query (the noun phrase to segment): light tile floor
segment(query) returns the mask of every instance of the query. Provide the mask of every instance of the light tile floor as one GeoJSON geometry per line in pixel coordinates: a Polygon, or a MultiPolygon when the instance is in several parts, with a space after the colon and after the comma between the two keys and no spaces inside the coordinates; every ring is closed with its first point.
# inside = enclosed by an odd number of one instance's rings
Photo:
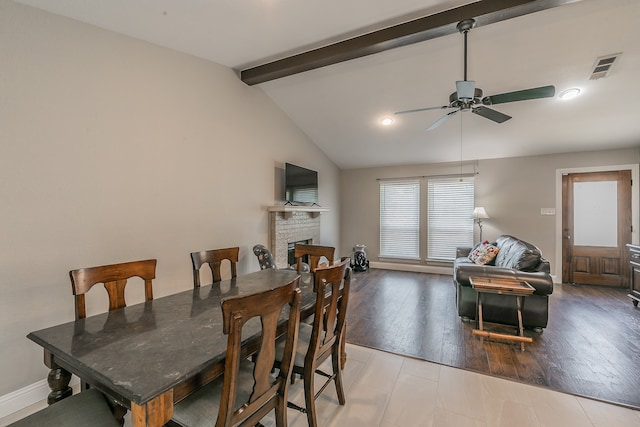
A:
{"type": "MultiPolygon", "coordinates": [[[[326,427],[344,426],[349,427],[367,426],[392,427],[586,427],[640,427],[640,412],[622,407],[485,375],[352,345],[347,345],[348,362],[343,374],[347,399],[346,406],[339,406],[334,387],[330,385],[317,400],[319,426],[326,427]]],[[[306,415],[290,409],[288,413],[290,427],[307,427],[306,415]]],[[[304,407],[302,381],[298,380],[290,389],[290,400],[304,407]]],[[[40,403],[0,420],[0,426],[4,426],[44,405],[40,403]]],[[[276,425],[270,416],[262,422],[267,427],[276,425]]],[[[127,416],[125,425],[131,425],[127,416]]]]}

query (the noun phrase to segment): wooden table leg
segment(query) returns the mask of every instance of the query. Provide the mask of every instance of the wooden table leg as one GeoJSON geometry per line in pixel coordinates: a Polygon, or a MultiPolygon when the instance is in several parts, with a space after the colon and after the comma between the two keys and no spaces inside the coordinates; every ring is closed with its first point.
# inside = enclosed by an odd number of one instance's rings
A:
{"type": "MultiPolygon", "coordinates": [[[[530,294],[523,292],[514,292],[519,291],[519,287],[512,290],[515,294],[517,307],[518,325],[518,335],[494,333],[495,332],[484,331],[483,318],[483,293],[507,294],[501,289],[492,289],[489,287],[482,289],[476,288],[476,284],[472,283],[472,285],[476,291],[476,328],[471,333],[480,337],[495,338],[521,342],[521,351],[524,351],[524,342],[532,342],[532,338],[524,336],[524,332],[522,314],[522,309],[524,302],[523,298],[530,294]]],[[[523,283],[532,289],[528,283],[524,282],[523,283]]]]}
{"type": "MultiPolygon", "coordinates": [[[[518,319],[519,333],[520,337],[524,337],[523,321],[522,316],[522,296],[516,296],[517,309],[518,319]]],[[[521,341],[521,351],[524,351],[524,341],[521,341]]]]}
{"type": "Polygon", "coordinates": [[[138,405],[132,402],[131,405],[131,418],[133,426],[138,427],[159,427],[165,425],[171,418],[173,414],[173,390],[168,390],[168,391],[143,405],[138,405]]]}
{"type": "Polygon", "coordinates": [[[477,316],[478,322],[478,329],[482,331],[483,330],[483,312],[482,301],[482,297],[481,293],[478,293],[478,297],[477,295],[478,300],[477,304],[478,310],[477,316]]]}
{"type": "Polygon", "coordinates": [[[48,384],[51,391],[48,396],[47,403],[50,405],[72,395],[72,390],[69,386],[71,375],[68,371],[56,364],[51,353],[45,350],[44,353],[44,363],[50,370],[47,379],[48,384]]]}

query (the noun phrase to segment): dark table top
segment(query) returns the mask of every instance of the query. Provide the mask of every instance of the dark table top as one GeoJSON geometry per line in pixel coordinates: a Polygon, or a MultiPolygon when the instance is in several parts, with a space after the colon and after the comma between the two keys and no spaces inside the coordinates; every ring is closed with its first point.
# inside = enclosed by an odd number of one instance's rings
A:
{"type": "MultiPolygon", "coordinates": [[[[30,333],[28,337],[53,355],[57,364],[100,388],[104,388],[126,401],[143,404],[217,364],[223,363],[228,339],[222,332],[222,315],[220,300],[226,296],[258,292],[284,285],[297,277],[298,273],[292,270],[267,269],[210,285],[164,297],[30,333]]],[[[300,286],[302,294],[301,311],[308,311],[314,307],[315,299],[310,274],[301,274],[300,286]]],[[[257,318],[254,323],[248,322],[242,334],[249,339],[259,334],[260,326],[257,318]]]]}

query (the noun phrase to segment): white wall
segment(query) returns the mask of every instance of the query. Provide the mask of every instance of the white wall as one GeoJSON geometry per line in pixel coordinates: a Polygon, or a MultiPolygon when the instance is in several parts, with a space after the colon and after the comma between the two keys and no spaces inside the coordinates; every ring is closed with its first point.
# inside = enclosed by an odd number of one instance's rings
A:
{"type": "MultiPolygon", "coordinates": [[[[557,220],[561,221],[562,206],[556,206],[557,195],[556,171],[562,169],[619,166],[640,163],[640,150],[636,148],[623,150],[605,150],[597,152],[590,152],[491,160],[481,162],[476,196],[479,203],[486,207],[492,218],[486,221],[483,230],[483,235],[490,239],[502,234],[512,234],[537,245],[551,264],[552,274],[559,276],[563,267],[556,262],[562,249],[557,247],[559,230],[556,224],[557,220]],[[541,208],[556,208],[556,216],[541,215],[541,208]]],[[[640,186],[634,185],[631,190],[637,195],[640,190],[640,186]]]]}
{"type": "MultiPolygon", "coordinates": [[[[602,166],[638,164],[640,160],[640,149],[630,149],[486,160],[463,165],[462,170],[459,164],[438,164],[346,170],[341,172],[341,246],[346,249],[357,243],[368,245],[367,256],[370,261],[378,262],[379,246],[379,185],[376,179],[415,176],[464,173],[476,171],[475,186],[475,205],[485,207],[491,218],[483,222],[483,239],[491,240],[502,234],[510,234],[535,244],[551,263],[552,274],[556,275],[561,266],[556,263],[556,246],[557,238],[556,216],[542,216],[540,208],[556,208],[557,215],[561,214],[561,206],[556,206],[556,170],[570,168],[581,168],[602,166]]],[[[421,248],[426,248],[426,231],[422,229],[421,248]]],[[[632,190],[637,195],[640,188],[636,184],[632,190]]],[[[476,240],[478,229],[475,225],[476,240]]]]}
{"type": "MultiPolygon", "coordinates": [[[[240,273],[258,270],[258,263],[250,248],[256,243],[268,244],[268,207],[281,196],[275,176],[286,161],[319,171],[321,203],[333,210],[322,215],[320,244],[339,245],[339,169],[280,111],[258,87],[246,87],[231,69],[15,3],[0,0],[0,320],[0,397],[47,377],[40,348],[24,337],[31,331],[74,319],[69,269],[156,257],[158,261],[154,292],[156,298],[192,287],[190,251],[240,245],[240,273]]],[[[94,302],[89,311],[104,311],[107,306],[94,302]]],[[[134,302],[142,301],[142,292],[131,293],[134,302]]]]}

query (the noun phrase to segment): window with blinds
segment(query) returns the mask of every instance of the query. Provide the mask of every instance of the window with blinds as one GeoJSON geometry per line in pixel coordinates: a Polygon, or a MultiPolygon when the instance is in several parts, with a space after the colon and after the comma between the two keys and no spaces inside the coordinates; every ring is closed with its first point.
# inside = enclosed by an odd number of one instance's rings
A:
{"type": "Polygon", "coordinates": [[[286,191],[285,196],[285,200],[306,203],[318,203],[318,187],[310,187],[308,188],[294,188],[293,191],[291,190],[286,191]]]}
{"type": "Polygon", "coordinates": [[[420,182],[417,178],[413,180],[402,180],[380,181],[380,256],[392,258],[419,259],[420,197],[420,182]]]}
{"type": "Polygon", "coordinates": [[[427,255],[429,259],[448,260],[455,260],[456,246],[473,246],[473,228],[474,224],[472,216],[474,205],[474,182],[472,177],[452,177],[450,178],[430,178],[427,185],[428,207],[427,222],[428,226],[427,249],[427,255]]]}

